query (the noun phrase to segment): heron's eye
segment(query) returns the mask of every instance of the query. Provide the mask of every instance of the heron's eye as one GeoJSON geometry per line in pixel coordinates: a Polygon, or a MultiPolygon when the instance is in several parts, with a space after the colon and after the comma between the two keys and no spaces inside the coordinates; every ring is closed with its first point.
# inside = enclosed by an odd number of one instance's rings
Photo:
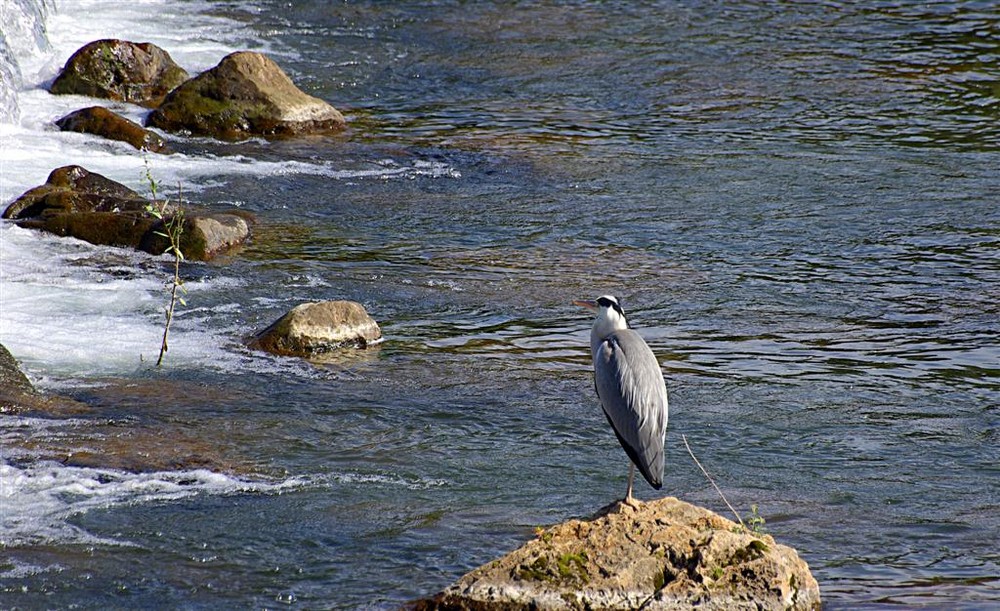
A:
{"type": "Polygon", "coordinates": [[[606,297],[600,297],[596,302],[603,307],[611,308],[615,308],[619,305],[617,303],[606,297]]]}

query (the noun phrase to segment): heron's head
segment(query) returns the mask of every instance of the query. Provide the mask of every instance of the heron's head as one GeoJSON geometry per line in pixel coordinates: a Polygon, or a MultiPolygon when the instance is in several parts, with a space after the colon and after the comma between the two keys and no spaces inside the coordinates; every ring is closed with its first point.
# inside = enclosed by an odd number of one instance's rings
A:
{"type": "Polygon", "coordinates": [[[584,307],[596,312],[597,316],[595,323],[595,327],[599,326],[603,327],[606,326],[610,330],[623,329],[628,327],[623,309],[618,299],[611,295],[604,295],[594,300],[579,300],[572,302],[576,305],[584,307]]]}

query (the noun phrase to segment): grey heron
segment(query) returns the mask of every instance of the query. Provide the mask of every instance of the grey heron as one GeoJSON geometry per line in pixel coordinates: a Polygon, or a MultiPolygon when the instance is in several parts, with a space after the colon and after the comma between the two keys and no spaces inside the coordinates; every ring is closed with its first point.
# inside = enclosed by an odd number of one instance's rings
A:
{"type": "Polygon", "coordinates": [[[659,364],[654,354],[642,337],[628,325],[624,312],[617,298],[605,294],[594,301],[579,300],[572,303],[596,311],[597,315],[591,332],[591,346],[593,359],[595,388],[604,412],[619,441],[632,463],[629,468],[628,485],[624,503],[634,505],[632,494],[635,467],[654,489],[661,489],[664,467],[664,444],[668,418],[668,398],[665,384],[659,364]]]}

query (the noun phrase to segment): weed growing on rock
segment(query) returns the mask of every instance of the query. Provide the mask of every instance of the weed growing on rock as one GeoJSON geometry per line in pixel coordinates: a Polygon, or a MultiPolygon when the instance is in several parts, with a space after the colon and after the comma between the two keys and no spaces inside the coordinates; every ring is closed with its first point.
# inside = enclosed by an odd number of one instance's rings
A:
{"type": "Polygon", "coordinates": [[[167,240],[169,244],[164,253],[173,255],[173,276],[169,284],[169,300],[165,312],[165,324],[158,358],[156,362],[157,367],[161,366],[164,356],[168,349],[168,337],[177,302],[184,306],[188,305],[181,294],[186,294],[186,290],[180,277],[180,266],[185,257],[180,247],[180,243],[184,228],[184,213],[180,206],[181,196],[180,189],[178,185],[178,204],[173,212],[168,212],[168,200],[157,200],[158,184],[152,175],[147,159],[144,158],[145,176],[150,188],[152,199],[145,209],[148,214],[160,221],[163,230],[154,232],[167,240]]]}
{"type": "Polygon", "coordinates": [[[750,531],[758,535],[766,535],[765,520],[758,512],[758,504],[751,504],[751,516],[746,520],[746,524],[750,531]]]}

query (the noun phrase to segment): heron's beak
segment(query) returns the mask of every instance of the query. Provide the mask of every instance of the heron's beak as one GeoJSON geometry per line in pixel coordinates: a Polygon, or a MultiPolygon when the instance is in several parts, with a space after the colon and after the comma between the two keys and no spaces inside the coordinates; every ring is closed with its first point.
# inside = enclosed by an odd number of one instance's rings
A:
{"type": "Polygon", "coordinates": [[[587,308],[591,310],[597,310],[599,306],[595,301],[589,300],[574,300],[572,303],[575,305],[587,308]]]}

